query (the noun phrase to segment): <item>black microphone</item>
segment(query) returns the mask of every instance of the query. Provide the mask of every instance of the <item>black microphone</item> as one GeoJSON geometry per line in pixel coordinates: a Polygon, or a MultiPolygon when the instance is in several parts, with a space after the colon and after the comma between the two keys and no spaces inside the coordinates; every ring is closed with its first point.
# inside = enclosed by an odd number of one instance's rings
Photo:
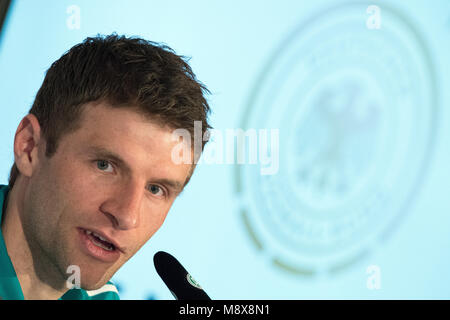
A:
{"type": "Polygon", "coordinates": [[[156,270],[159,275],[169,289],[173,296],[178,300],[211,300],[210,298],[197,282],[195,281],[177,259],[168,253],[160,251],[155,254],[153,259],[156,270]]]}

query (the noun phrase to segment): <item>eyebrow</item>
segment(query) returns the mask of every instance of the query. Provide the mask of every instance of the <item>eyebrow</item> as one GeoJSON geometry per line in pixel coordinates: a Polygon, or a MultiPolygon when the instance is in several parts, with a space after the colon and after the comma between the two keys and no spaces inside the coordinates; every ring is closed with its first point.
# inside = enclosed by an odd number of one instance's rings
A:
{"type": "MultiPolygon", "coordinates": [[[[109,150],[103,147],[92,146],[88,148],[88,154],[112,160],[114,162],[118,165],[124,168],[128,173],[132,172],[131,168],[120,156],[109,150]]],[[[184,184],[178,181],[164,178],[159,178],[151,180],[152,182],[161,184],[169,186],[172,189],[178,194],[182,192],[184,188],[184,184]]]]}

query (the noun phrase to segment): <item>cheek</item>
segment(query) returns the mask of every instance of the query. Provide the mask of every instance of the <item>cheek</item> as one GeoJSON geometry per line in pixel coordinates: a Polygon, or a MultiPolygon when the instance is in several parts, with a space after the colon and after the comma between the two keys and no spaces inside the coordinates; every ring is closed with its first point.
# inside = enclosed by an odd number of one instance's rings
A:
{"type": "Polygon", "coordinates": [[[142,225],[144,236],[142,237],[146,240],[143,242],[147,242],[160,228],[163,224],[167,215],[167,211],[159,214],[151,214],[146,217],[143,220],[143,225],[142,225]]]}
{"type": "Polygon", "coordinates": [[[105,196],[105,186],[100,184],[100,182],[90,170],[90,168],[85,164],[74,162],[75,163],[58,168],[59,175],[58,176],[60,188],[64,194],[66,199],[70,202],[69,205],[75,208],[82,208],[80,207],[88,208],[97,203],[99,199],[105,196]]]}
{"type": "Polygon", "coordinates": [[[54,171],[47,170],[43,170],[33,176],[24,200],[24,211],[22,220],[24,231],[31,241],[36,241],[41,247],[50,248],[54,243],[54,241],[60,237],[61,227],[61,223],[66,218],[64,213],[68,202],[65,193],[61,187],[60,180],[54,175],[54,171]]]}

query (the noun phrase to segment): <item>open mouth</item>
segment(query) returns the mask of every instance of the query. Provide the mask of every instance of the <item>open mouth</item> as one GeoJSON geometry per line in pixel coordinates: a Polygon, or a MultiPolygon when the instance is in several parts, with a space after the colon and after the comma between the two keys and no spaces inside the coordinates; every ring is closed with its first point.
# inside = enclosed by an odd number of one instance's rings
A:
{"type": "Polygon", "coordinates": [[[108,251],[112,251],[116,250],[116,249],[115,245],[109,242],[104,238],[94,232],[88,230],[84,230],[84,232],[91,240],[93,244],[103,249],[108,251]]]}
{"type": "Polygon", "coordinates": [[[113,263],[117,261],[120,257],[121,253],[123,253],[123,249],[120,247],[118,245],[112,238],[105,238],[105,235],[102,233],[93,231],[78,227],[79,238],[82,251],[86,254],[94,258],[103,262],[109,263],[113,263]]]}

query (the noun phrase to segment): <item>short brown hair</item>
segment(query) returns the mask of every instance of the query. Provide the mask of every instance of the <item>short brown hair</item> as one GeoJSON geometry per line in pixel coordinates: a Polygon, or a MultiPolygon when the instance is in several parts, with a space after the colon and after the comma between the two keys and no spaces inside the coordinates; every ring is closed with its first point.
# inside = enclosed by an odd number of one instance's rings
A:
{"type": "MultiPolygon", "coordinates": [[[[209,90],[197,80],[185,57],[176,55],[172,49],[165,45],[135,37],[127,37],[114,34],[106,36],[87,37],[83,42],[74,46],[59,59],[53,63],[47,72],[42,85],[29,112],[37,117],[41,127],[41,131],[47,143],[45,155],[50,158],[56,151],[59,139],[64,135],[74,131],[80,127],[81,114],[86,103],[94,101],[105,101],[113,107],[130,107],[135,109],[160,124],[174,128],[183,128],[190,132],[193,140],[194,134],[194,121],[202,121],[202,135],[211,128],[207,120],[210,109],[205,97],[209,90]]],[[[14,163],[9,178],[9,187],[12,188],[19,173],[14,163]]],[[[202,151],[206,142],[202,140],[202,151]]],[[[191,174],[194,169],[196,161],[194,162],[191,174]]]]}

